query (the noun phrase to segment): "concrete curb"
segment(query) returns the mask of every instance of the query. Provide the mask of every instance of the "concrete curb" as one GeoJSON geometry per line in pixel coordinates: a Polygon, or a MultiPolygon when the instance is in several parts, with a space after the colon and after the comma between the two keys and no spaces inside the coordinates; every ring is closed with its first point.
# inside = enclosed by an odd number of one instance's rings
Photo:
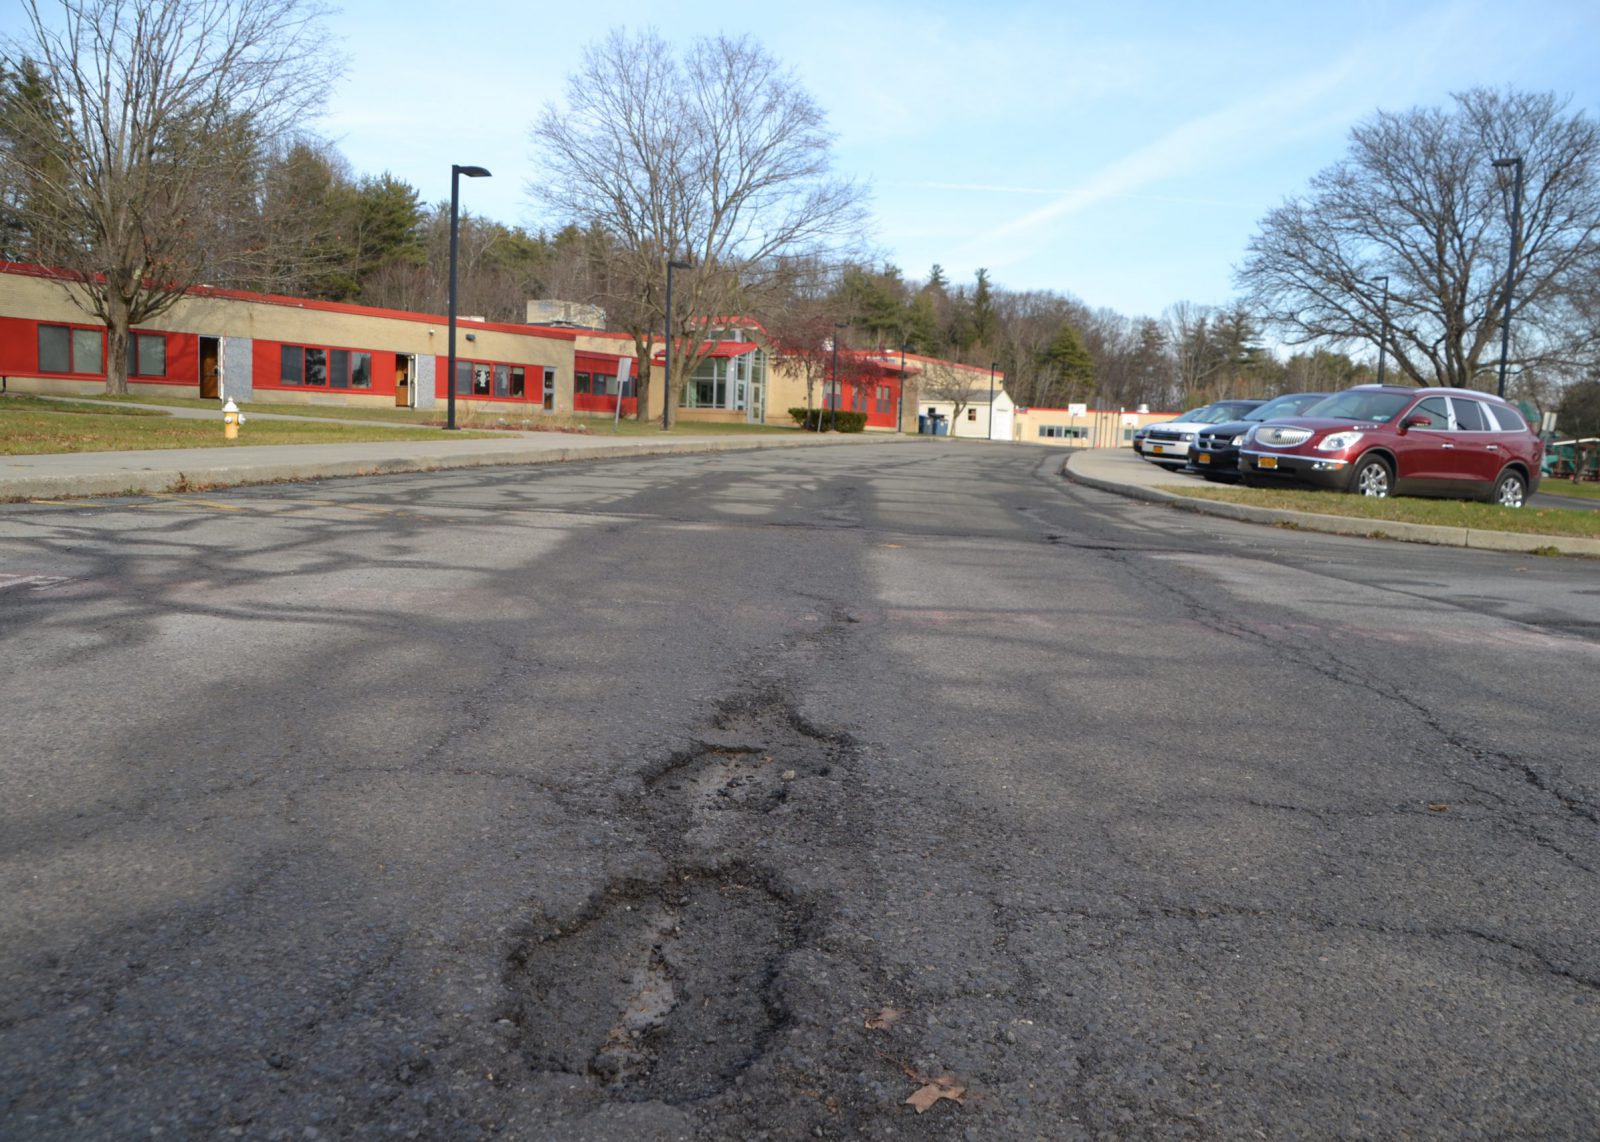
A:
{"type": "Polygon", "coordinates": [[[1600,539],[1532,534],[1418,524],[1262,508],[1189,497],[1157,487],[1144,487],[1087,475],[1071,469],[1069,456],[1060,467],[1063,475],[1074,482],[1116,494],[1167,505],[1183,510],[1246,522],[1357,537],[1521,553],[1575,555],[1600,558],[1600,539]]]}
{"type": "MultiPolygon", "coordinates": [[[[869,436],[821,439],[798,436],[794,438],[735,438],[676,441],[645,440],[518,448],[495,442],[491,449],[453,448],[449,451],[417,454],[394,450],[397,446],[383,443],[338,446],[348,458],[283,458],[283,451],[301,446],[261,446],[261,454],[240,461],[196,455],[194,450],[80,454],[86,461],[103,463],[106,470],[25,475],[0,475],[0,501],[166,493],[272,483],[487,467],[516,466],[651,456],[697,454],[916,440],[912,437],[869,436]]],[[[0,470],[8,458],[0,457],[0,470]]]]}

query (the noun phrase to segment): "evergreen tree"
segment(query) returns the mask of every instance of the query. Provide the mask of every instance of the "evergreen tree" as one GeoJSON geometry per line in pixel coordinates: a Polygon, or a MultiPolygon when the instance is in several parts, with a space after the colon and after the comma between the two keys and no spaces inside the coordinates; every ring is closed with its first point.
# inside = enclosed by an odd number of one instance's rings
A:
{"type": "Polygon", "coordinates": [[[971,303],[971,344],[975,347],[993,347],[997,342],[997,318],[987,269],[981,268],[976,271],[976,282],[971,303]]]}
{"type": "Polygon", "coordinates": [[[1095,363],[1083,344],[1078,334],[1070,324],[1063,323],[1045,354],[1051,385],[1044,402],[1049,407],[1060,407],[1086,396],[1094,388],[1096,371],[1095,363]]]}

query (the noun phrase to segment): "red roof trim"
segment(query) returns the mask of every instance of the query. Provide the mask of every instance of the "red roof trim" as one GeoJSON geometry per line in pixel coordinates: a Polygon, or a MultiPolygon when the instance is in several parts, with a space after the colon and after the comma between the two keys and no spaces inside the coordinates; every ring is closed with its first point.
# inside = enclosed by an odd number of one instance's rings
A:
{"type": "MultiPolygon", "coordinates": [[[[727,359],[745,355],[756,351],[761,347],[754,342],[719,342],[714,344],[712,348],[699,354],[700,358],[727,359]]],[[[654,353],[654,360],[664,360],[664,346],[657,346],[654,353]]]]}

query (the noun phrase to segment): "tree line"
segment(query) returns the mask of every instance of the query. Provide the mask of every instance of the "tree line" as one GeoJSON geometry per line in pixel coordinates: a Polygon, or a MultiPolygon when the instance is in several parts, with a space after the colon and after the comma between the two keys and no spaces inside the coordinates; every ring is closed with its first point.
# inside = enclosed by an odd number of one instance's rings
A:
{"type": "MultiPolygon", "coordinates": [[[[969,283],[952,281],[938,264],[916,280],[866,247],[867,189],[834,170],[824,112],[787,67],[753,39],[716,34],[675,45],[654,32],[616,31],[585,50],[564,91],[528,127],[539,179],[526,188],[545,225],[535,230],[467,214],[460,221],[460,313],[520,322],[529,298],[555,298],[603,307],[612,328],[635,336],[644,396],[652,383],[648,341],[665,330],[668,265],[677,268],[671,393],[678,393],[706,347],[704,319],[740,313],[763,322],[777,352],[827,380],[835,346],[951,360],[975,369],[923,371],[924,390],[963,403],[992,371],[1019,405],[1184,408],[1213,398],[1335,388],[1373,378],[1380,358],[1390,380],[1490,388],[1503,344],[1514,391],[1550,408],[1577,383],[1594,381],[1600,336],[1600,127],[1551,94],[1469,91],[1443,107],[1377,113],[1352,129],[1348,155],[1263,218],[1236,272],[1241,297],[1219,306],[1177,301],[1159,315],[1125,315],[1059,292],[1006,290],[980,268],[969,283]]],[[[326,96],[316,0],[23,0],[28,31],[0,59],[0,256],[61,267],[77,278],[80,303],[110,329],[108,388],[122,387],[127,328],[153,318],[197,282],[435,313],[447,305],[449,207],[424,203],[402,176],[355,174],[333,146],[300,130],[326,96]]]]}

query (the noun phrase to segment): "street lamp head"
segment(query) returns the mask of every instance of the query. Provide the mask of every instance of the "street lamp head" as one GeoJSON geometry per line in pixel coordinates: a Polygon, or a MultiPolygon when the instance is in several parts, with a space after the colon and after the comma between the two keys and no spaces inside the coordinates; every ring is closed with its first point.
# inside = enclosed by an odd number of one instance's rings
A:
{"type": "Polygon", "coordinates": [[[692,268],[691,262],[680,260],[669,260],[667,264],[669,269],[688,269],[692,268]]]}
{"type": "Polygon", "coordinates": [[[472,165],[465,166],[459,165],[453,165],[452,170],[454,174],[462,175],[475,178],[482,177],[491,177],[491,172],[484,167],[472,165]]]}
{"type": "Polygon", "coordinates": [[[1491,165],[1496,168],[1507,168],[1515,166],[1520,166],[1523,161],[1521,156],[1513,156],[1493,160],[1491,165]]]}

